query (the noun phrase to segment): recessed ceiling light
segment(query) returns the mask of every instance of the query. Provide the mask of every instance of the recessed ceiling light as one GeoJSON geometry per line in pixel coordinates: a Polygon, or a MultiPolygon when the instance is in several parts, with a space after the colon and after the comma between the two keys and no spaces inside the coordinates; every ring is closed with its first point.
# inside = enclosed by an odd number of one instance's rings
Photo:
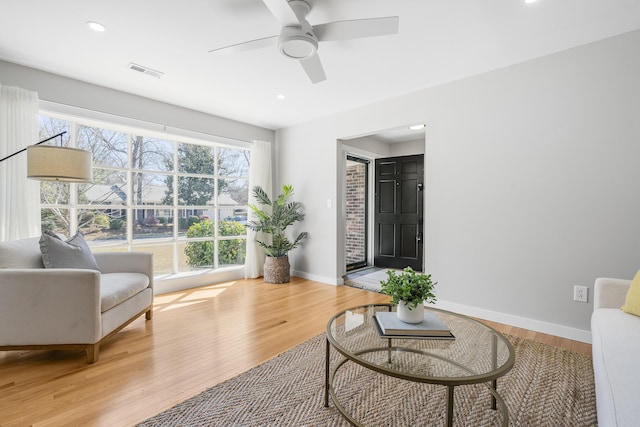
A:
{"type": "Polygon", "coordinates": [[[424,124],[417,124],[419,125],[414,125],[407,127],[411,130],[420,130],[424,128],[425,128],[426,125],[424,124]]]}
{"type": "Polygon", "coordinates": [[[97,32],[103,32],[107,29],[106,28],[104,25],[94,21],[87,21],[86,24],[93,30],[97,32]]]}
{"type": "Polygon", "coordinates": [[[286,97],[287,96],[283,94],[280,94],[276,95],[276,98],[279,100],[284,100],[286,97]]]}
{"type": "Polygon", "coordinates": [[[529,4],[537,2],[537,0],[524,0],[526,4],[529,4]]]}

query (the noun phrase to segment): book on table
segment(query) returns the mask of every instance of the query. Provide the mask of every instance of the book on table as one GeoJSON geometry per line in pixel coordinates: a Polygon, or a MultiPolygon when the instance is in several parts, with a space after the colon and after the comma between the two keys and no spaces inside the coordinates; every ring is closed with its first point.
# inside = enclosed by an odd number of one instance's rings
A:
{"type": "Polygon", "coordinates": [[[396,312],[376,312],[374,318],[379,328],[380,335],[387,337],[422,337],[450,339],[455,338],[450,330],[435,313],[425,312],[423,321],[415,324],[406,323],[398,319],[396,312]]]}

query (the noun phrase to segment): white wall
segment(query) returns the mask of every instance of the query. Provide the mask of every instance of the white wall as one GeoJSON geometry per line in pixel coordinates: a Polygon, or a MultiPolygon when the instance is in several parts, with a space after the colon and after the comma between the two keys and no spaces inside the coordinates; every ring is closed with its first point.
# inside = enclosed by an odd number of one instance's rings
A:
{"type": "Polygon", "coordinates": [[[371,137],[366,136],[352,139],[343,140],[343,146],[347,147],[348,151],[355,154],[360,153],[370,158],[394,157],[424,154],[425,150],[425,142],[424,138],[416,140],[393,143],[387,143],[371,137]]]}
{"type": "Polygon", "coordinates": [[[396,143],[390,145],[390,157],[394,157],[416,155],[425,153],[425,138],[419,140],[396,143]]]}
{"type": "Polygon", "coordinates": [[[336,244],[342,231],[336,228],[341,209],[339,168],[343,159],[339,139],[351,135],[361,135],[414,122],[427,123],[425,160],[426,194],[425,243],[426,269],[439,282],[436,293],[444,306],[545,332],[588,341],[594,279],[599,276],[630,277],[640,268],[640,166],[640,58],[637,54],[640,32],[634,32],[499,70],[391,99],[277,132],[278,182],[293,184],[308,216],[301,226],[312,234],[307,244],[292,254],[292,266],[299,275],[340,284],[344,254],[336,244]],[[589,286],[589,304],[572,302],[573,285],[589,286]]]}
{"type": "Polygon", "coordinates": [[[274,141],[274,132],[271,130],[192,110],[76,80],[4,61],[0,61],[0,84],[15,86],[38,92],[39,99],[65,105],[123,117],[145,121],[152,123],[244,141],[261,140],[274,141]]]}

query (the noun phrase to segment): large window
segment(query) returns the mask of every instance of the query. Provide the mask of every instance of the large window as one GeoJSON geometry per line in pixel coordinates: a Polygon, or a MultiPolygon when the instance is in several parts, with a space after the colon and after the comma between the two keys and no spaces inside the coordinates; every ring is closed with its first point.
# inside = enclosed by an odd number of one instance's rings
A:
{"type": "MultiPolygon", "coordinates": [[[[159,275],[243,264],[245,259],[249,161],[249,150],[198,140],[181,141],[177,138],[165,138],[135,130],[122,131],[57,117],[41,115],[39,119],[42,140],[65,130],[63,145],[89,150],[93,153],[93,182],[89,184],[41,182],[41,204],[42,228],[69,236],[80,230],[89,242],[93,251],[121,251],[138,250],[154,252],[155,273],[159,275]]],[[[58,139],[50,143],[60,144],[58,139]]]]}

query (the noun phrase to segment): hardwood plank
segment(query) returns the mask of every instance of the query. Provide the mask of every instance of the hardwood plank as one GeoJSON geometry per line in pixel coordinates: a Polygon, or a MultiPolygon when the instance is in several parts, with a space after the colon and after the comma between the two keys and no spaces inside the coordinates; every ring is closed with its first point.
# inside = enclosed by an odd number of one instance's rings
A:
{"type": "MultiPolygon", "coordinates": [[[[84,351],[28,351],[0,352],[0,425],[66,426],[88,425],[97,426],[129,426],[152,416],[216,384],[231,378],[324,331],[329,318],[339,311],[363,304],[389,302],[388,296],[343,286],[336,287],[293,277],[291,283],[278,285],[265,284],[261,279],[232,281],[156,296],[152,321],[139,318],[102,345],[98,362],[87,365],[84,351]]],[[[567,340],[492,322],[486,323],[503,333],[522,336],[570,349],[590,354],[590,345],[567,340]]]]}

